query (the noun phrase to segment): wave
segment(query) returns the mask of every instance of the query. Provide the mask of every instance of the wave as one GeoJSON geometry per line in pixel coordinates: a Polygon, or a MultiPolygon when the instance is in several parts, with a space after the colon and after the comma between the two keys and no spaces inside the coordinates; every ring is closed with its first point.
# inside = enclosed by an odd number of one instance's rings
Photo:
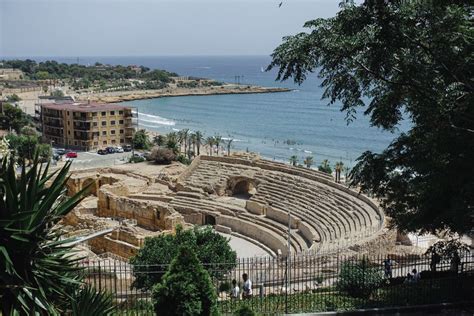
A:
{"type": "Polygon", "coordinates": [[[161,125],[173,126],[176,125],[176,124],[177,123],[172,120],[158,116],[149,114],[141,113],[139,113],[138,117],[139,121],[141,121],[158,124],[161,125]],[[141,117],[145,116],[147,118],[146,119],[141,117]]]}

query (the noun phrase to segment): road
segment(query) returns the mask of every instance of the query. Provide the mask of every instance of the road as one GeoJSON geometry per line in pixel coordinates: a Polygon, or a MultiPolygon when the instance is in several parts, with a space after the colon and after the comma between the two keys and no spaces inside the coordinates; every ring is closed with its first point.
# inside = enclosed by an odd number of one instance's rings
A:
{"type": "MultiPolygon", "coordinates": [[[[94,168],[113,167],[111,166],[127,163],[132,154],[131,152],[117,153],[105,155],[100,155],[94,152],[77,152],[79,157],[70,159],[72,161],[71,170],[76,170],[94,168]]],[[[67,160],[64,155],[62,160],[66,161],[67,160]]],[[[61,162],[57,165],[60,166],[61,162]]]]}

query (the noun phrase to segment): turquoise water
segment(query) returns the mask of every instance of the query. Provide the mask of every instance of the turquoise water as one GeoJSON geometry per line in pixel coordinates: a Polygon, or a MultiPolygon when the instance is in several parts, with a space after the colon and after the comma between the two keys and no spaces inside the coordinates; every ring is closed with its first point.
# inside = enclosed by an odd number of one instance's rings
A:
{"type": "MultiPolygon", "coordinates": [[[[138,108],[141,127],[164,133],[185,128],[202,131],[207,135],[219,135],[236,139],[233,149],[255,151],[268,158],[287,162],[290,156],[297,155],[301,161],[311,154],[318,165],[324,159],[329,159],[332,164],[341,159],[352,166],[358,155],[367,150],[382,151],[396,135],[370,126],[368,119],[362,115],[363,108],[354,122],[348,125],[345,120],[345,113],[340,113],[338,103],[327,107],[327,100],[321,100],[323,90],[319,87],[320,81],[314,73],[301,87],[290,82],[281,83],[275,82],[276,72],[261,72],[269,64],[270,58],[266,56],[228,57],[207,57],[97,57],[81,58],[80,62],[84,64],[98,62],[117,64],[132,64],[143,65],[153,68],[160,68],[186,75],[212,78],[228,82],[235,82],[235,76],[240,76],[241,83],[268,86],[281,86],[296,89],[292,92],[264,94],[174,97],[124,102],[138,108]],[[295,145],[285,145],[284,140],[296,141],[295,145]]],[[[75,58],[70,60],[55,58],[67,62],[76,62],[75,58]]]]}

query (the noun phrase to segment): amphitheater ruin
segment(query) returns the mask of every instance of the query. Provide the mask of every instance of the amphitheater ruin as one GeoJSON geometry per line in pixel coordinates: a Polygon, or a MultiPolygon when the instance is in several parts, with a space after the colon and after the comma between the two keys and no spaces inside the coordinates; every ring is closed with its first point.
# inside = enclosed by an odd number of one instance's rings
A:
{"type": "Polygon", "coordinates": [[[262,159],[255,155],[237,154],[229,157],[198,156],[189,167],[177,163],[160,167],[151,163],[127,164],[119,167],[77,171],[72,174],[67,184],[69,195],[75,194],[88,185],[90,195],[70,214],[64,219],[63,226],[72,235],[80,236],[95,254],[106,254],[126,258],[135,255],[146,237],[172,232],[178,224],[188,227],[195,225],[212,225],[218,232],[248,241],[273,256],[292,254],[318,253],[342,249],[359,252],[375,252],[389,249],[395,243],[396,233],[386,228],[384,214],[371,199],[333,181],[331,176],[315,170],[292,166],[262,159]]]}

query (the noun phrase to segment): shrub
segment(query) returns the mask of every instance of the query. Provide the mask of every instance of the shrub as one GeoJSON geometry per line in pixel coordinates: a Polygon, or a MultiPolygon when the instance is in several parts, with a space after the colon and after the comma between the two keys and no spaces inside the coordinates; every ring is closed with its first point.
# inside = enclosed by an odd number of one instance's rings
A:
{"type": "Polygon", "coordinates": [[[137,163],[144,162],[145,160],[145,158],[140,156],[132,156],[131,158],[130,156],[129,162],[132,163],[137,163]]]}
{"type": "Polygon", "coordinates": [[[135,149],[149,149],[151,143],[148,135],[146,130],[143,129],[136,131],[133,137],[133,144],[135,149]]]}
{"type": "Polygon", "coordinates": [[[188,165],[191,163],[191,160],[184,155],[183,154],[179,154],[181,155],[178,155],[177,160],[178,161],[183,164],[188,165]]]}
{"type": "Polygon", "coordinates": [[[149,158],[159,164],[169,164],[176,160],[176,156],[172,150],[167,148],[154,147],[152,151],[149,158]]]}
{"type": "Polygon", "coordinates": [[[237,311],[233,314],[236,316],[256,316],[256,313],[248,306],[245,305],[236,310],[237,311]]]}
{"type": "Polygon", "coordinates": [[[379,268],[370,266],[368,260],[364,259],[359,261],[347,261],[342,264],[341,270],[337,284],[337,289],[353,297],[368,298],[372,293],[375,290],[382,286],[384,281],[382,273],[379,268]]]}
{"type": "Polygon", "coordinates": [[[210,277],[208,273],[204,268],[192,248],[188,246],[184,246],[179,249],[168,270],[162,279],[162,282],[154,286],[152,292],[155,310],[160,315],[217,315],[217,297],[210,277]]]}
{"type": "Polygon", "coordinates": [[[168,265],[176,255],[180,246],[188,246],[196,250],[197,258],[205,265],[212,277],[219,278],[224,274],[234,268],[236,264],[236,252],[232,250],[229,244],[229,239],[224,237],[213,231],[212,227],[196,227],[190,230],[184,230],[178,225],[175,235],[165,234],[150,238],[146,238],[144,245],[139,251],[138,254],[130,259],[133,269],[135,280],[132,287],[146,290],[160,282],[165,270],[162,273],[156,272],[158,266],[168,265]],[[155,273],[146,273],[149,269],[155,273]]]}

